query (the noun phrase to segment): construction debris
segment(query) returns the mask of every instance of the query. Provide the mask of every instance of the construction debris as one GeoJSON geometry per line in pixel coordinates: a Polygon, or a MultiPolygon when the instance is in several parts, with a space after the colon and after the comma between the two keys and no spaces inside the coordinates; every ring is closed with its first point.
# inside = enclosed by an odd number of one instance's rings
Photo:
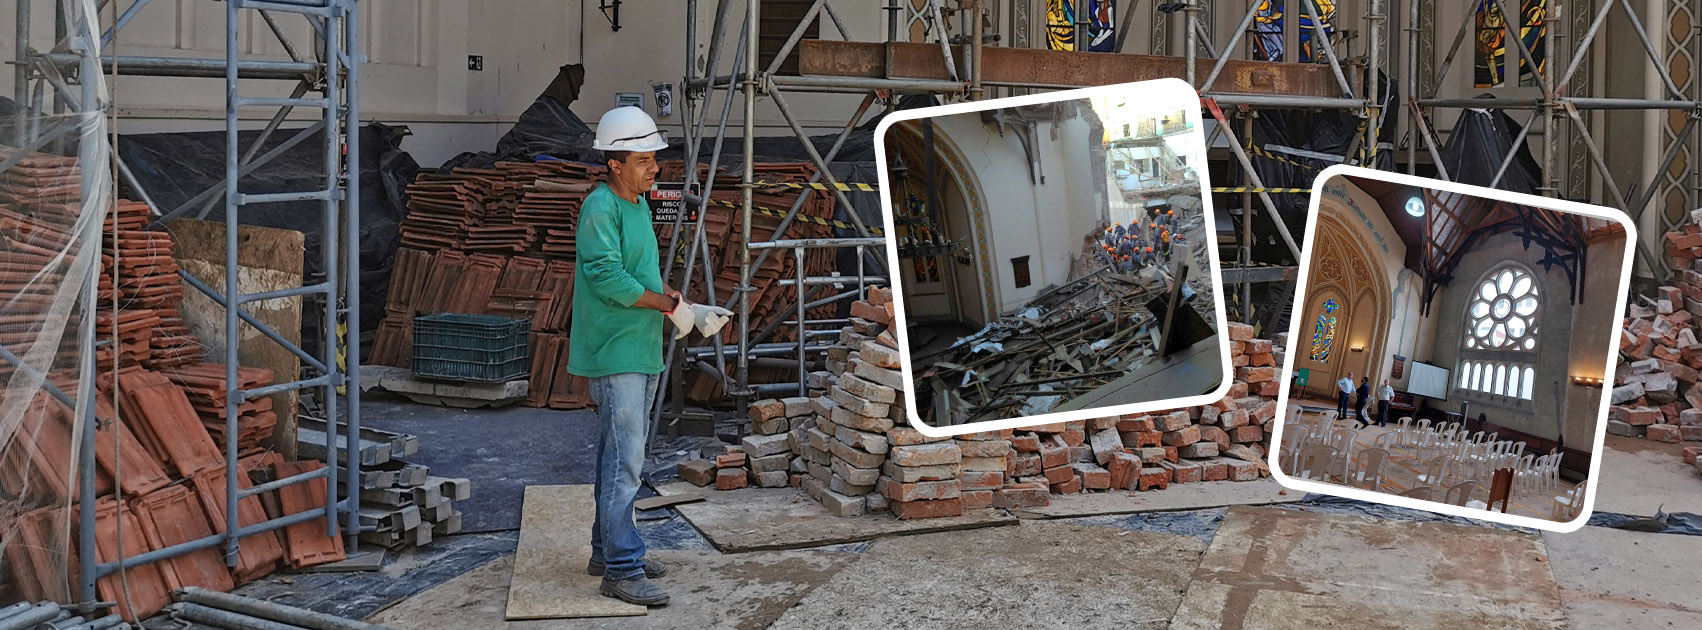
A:
{"type": "Polygon", "coordinates": [[[1230,480],[1251,481],[1270,474],[1266,459],[1279,386],[1274,343],[1252,338],[1253,327],[1232,323],[1228,334],[1235,372],[1229,395],[1208,406],[931,439],[907,425],[898,351],[889,331],[893,306],[889,289],[876,288],[853,306],[853,325],[842,330],[839,344],[829,351],[828,371],[810,374],[811,397],[757,401],[749,407],[749,435],[740,443],[678,464],[682,480],[727,491],[750,486],[775,487],[784,479],[842,517],[887,511],[902,519],[947,517],[983,507],[1028,508],[1048,505],[1051,495],[1091,491],[1162,489],[1172,483],[1230,480]]]}
{"type": "MultiPolygon", "coordinates": [[[[1607,433],[1668,443],[1702,442],[1702,363],[1702,342],[1697,336],[1698,321],[1702,318],[1702,210],[1692,212],[1689,223],[1665,235],[1665,255],[1673,270],[1672,285],[1658,287],[1654,296],[1631,294],[1625,312],[1614,382],[1608,385],[1611,405],[1607,433]]],[[[1697,462],[1702,446],[1683,448],[1682,458],[1702,473],[1702,463],[1697,462]]]]}

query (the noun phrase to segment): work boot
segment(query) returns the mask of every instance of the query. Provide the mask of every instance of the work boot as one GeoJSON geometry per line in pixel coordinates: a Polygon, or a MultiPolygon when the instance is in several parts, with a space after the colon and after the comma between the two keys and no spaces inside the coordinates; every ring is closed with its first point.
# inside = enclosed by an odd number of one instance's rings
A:
{"type": "Polygon", "coordinates": [[[642,575],[624,580],[612,580],[605,577],[602,581],[600,587],[600,595],[617,598],[630,603],[645,606],[663,606],[669,601],[669,596],[658,587],[642,575]]]}
{"type": "MultiPolygon", "coordinates": [[[[650,560],[647,556],[643,560],[645,577],[652,579],[660,578],[667,575],[667,567],[658,561],[650,560]]],[[[592,560],[588,563],[587,570],[588,575],[599,577],[603,576],[605,572],[605,563],[594,560],[592,560]]]]}

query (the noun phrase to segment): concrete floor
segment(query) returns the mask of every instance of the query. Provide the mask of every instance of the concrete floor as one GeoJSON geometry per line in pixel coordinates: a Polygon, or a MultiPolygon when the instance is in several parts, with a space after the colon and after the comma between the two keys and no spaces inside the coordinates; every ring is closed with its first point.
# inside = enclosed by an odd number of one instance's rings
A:
{"type": "Polygon", "coordinates": [[[1694,468],[1683,463],[1681,456],[1682,447],[1696,443],[1663,444],[1642,439],[1608,435],[1604,445],[1605,455],[1600,470],[1600,479],[1594,511],[1649,516],[1663,506],[1666,512],[1685,512],[1702,514],[1702,477],[1694,468]]]}

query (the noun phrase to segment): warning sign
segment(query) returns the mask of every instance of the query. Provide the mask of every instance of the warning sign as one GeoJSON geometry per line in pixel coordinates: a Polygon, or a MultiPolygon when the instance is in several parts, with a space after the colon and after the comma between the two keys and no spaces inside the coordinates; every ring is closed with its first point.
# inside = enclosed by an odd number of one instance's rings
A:
{"type": "MultiPolygon", "coordinates": [[[[684,187],[684,182],[672,182],[668,183],[658,182],[649,193],[649,203],[654,223],[672,223],[685,211],[686,205],[683,193],[684,187]]],[[[690,212],[685,216],[684,221],[692,222],[696,220],[695,212],[690,212]]],[[[702,187],[694,185],[693,191],[695,195],[702,187]]]]}

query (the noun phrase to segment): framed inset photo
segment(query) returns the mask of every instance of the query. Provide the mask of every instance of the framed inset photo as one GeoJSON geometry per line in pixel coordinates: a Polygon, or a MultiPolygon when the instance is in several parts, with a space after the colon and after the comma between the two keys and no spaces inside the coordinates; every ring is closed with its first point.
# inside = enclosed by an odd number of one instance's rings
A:
{"type": "Polygon", "coordinates": [[[1167,79],[899,111],[882,120],[875,135],[895,311],[894,325],[902,359],[904,405],[911,425],[929,437],[988,431],[1208,404],[1224,396],[1231,386],[1231,357],[1221,288],[1199,96],[1185,81],[1167,79]]]}
{"type": "Polygon", "coordinates": [[[1324,170],[1314,184],[1283,369],[1308,378],[1282,380],[1270,460],[1274,478],[1293,489],[1559,532],[1581,528],[1593,510],[1610,399],[1626,302],[1636,230],[1622,212],[1602,207],[1354,167],[1336,166],[1324,170]]]}

